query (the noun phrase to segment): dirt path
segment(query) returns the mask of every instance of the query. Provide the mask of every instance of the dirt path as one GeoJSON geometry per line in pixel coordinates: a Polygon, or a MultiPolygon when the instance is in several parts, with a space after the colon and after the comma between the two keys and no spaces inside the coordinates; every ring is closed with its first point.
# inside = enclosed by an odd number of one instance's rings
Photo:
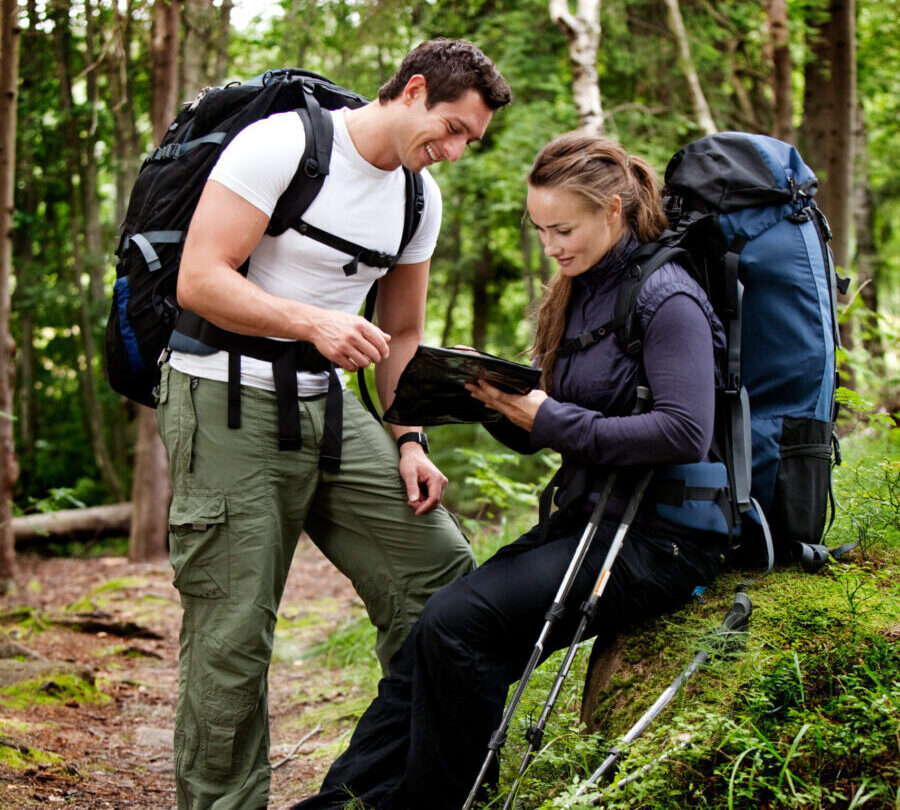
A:
{"type": "MultiPolygon", "coordinates": [[[[180,608],[167,563],[135,565],[120,557],[81,560],[20,556],[15,590],[0,600],[0,644],[6,648],[0,659],[0,727],[0,810],[57,806],[84,809],[168,810],[175,807],[172,755],[180,608]],[[23,678],[32,684],[28,694],[16,691],[23,678]],[[78,689],[93,681],[100,694],[78,689]],[[79,621],[81,630],[64,624],[79,621]]],[[[348,581],[308,542],[300,543],[282,604],[278,637],[270,675],[270,702],[273,764],[286,757],[315,724],[305,718],[307,710],[347,695],[365,701],[359,687],[343,684],[340,671],[322,672],[300,654],[362,608],[348,581]]],[[[274,771],[270,807],[282,808],[310,793],[327,768],[334,746],[318,757],[315,751],[332,743],[353,724],[349,716],[328,724],[274,771]]]]}

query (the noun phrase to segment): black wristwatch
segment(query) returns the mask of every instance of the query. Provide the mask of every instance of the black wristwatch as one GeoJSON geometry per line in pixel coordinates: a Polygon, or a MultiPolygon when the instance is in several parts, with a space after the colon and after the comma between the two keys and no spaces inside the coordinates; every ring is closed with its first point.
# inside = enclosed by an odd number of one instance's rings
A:
{"type": "Polygon", "coordinates": [[[425,432],[411,431],[399,436],[396,441],[398,449],[404,444],[410,442],[414,442],[422,446],[423,450],[427,455],[429,452],[428,442],[425,432]]]}

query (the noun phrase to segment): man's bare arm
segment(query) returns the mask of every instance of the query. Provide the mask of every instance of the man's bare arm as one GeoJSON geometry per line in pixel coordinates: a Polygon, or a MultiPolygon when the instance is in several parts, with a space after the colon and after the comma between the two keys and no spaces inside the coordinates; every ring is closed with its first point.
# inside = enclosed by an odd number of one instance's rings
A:
{"type": "MultiPolygon", "coordinates": [[[[392,400],[400,374],[424,337],[424,318],[430,259],[420,263],[398,265],[378,282],[377,317],[379,326],[391,335],[391,355],[377,365],[375,371],[376,384],[381,402],[386,408],[392,400]]],[[[406,442],[400,449],[400,473],[406,485],[410,504],[418,515],[431,510],[441,502],[448,480],[428,458],[419,444],[406,442]]],[[[408,431],[420,431],[422,426],[407,426],[389,425],[395,439],[408,431]]]]}
{"type": "Polygon", "coordinates": [[[272,295],[249,281],[237,272],[262,237],[269,221],[265,213],[216,181],[209,181],[204,188],[187,235],[178,278],[178,303],[224,329],[242,334],[312,341],[326,357],[347,370],[353,370],[384,359],[389,355],[388,334],[358,316],[321,308],[272,295]]]}

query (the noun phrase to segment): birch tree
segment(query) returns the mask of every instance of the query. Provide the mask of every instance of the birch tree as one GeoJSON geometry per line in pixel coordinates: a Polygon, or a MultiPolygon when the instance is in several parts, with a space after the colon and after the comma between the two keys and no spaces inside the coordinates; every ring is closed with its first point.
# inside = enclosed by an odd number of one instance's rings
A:
{"type": "Polygon", "coordinates": [[[597,58],[601,28],[600,23],[600,0],[577,0],[577,12],[572,14],[568,0],[549,0],[549,10],[551,19],[563,32],[567,40],[572,72],[573,95],[580,129],[593,134],[603,134],[604,128],[601,99],[597,70],[597,58]]]}
{"type": "Polygon", "coordinates": [[[11,582],[15,566],[11,508],[13,488],[18,476],[18,465],[15,453],[13,430],[13,361],[14,345],[10,332],[10,278],[12,270],[12,241],[16,119],[18,71],[19,30],[17,0],[0,0],[0,106],[0,593],[6,593],[11,582]]]}
{"type": "Polygon", "coordinates": [[[667,11],[667,24],[676,42],[679,66],[686,81],[695,120],[700,131],[705,135],[714,134],[717,129],[699,79],[692,57],[687,33],[681,13],[678,0],[664,0],[667,11]]]}

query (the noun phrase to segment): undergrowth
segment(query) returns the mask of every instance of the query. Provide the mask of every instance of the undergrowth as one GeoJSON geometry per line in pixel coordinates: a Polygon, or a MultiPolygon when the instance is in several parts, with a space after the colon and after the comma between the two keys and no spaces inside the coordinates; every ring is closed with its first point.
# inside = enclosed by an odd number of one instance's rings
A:
{"type": "MultiPolygon", "coordinates": [[[[810,576],[794,566],[780,568],[746,588],[755,606],[745,644],[727,654],[713,654],[643,735],[629,746],[620,745],[624,734],[689,662],[730,607],[735,584],[759,571],[726,571],[699,602],[642,626],[627,636],[623,663],[599,699],[590,734],[579,719],[589,645],[580,650],[546,729],[542,746],[522,781],[515,807],[523,810],[600,807],[617,808],[872,808],[900,810],[900,649],[900,438],[891,431],[845,441],[844,464],[835,474],[836,493],[843,508],[825,540],[831,546],[859,543],[844,561],[830,561],[822,572],[810,576]],[[614,745],[622,748],[620,759],[600,783],[574,796],[614,745]]],[[[541,708],[561,662],[562,652],[555,654],[536,671],[511,728],[503,753],[499,789],[483,808],[502,808],[525,749],[524,732],[541,708]]],[[[332,635],[318,653],[317,663],[368,671],[367,697],[373,696],[377,670],[370,653],[374,637],[362,616],[332,635]]],[[[534,510],[517,510],[489,524],[465,523],[480,561],[534,523],[534,510]]],[[[525,491],[500,485],[495,488],[518,503],[525,491]]]]}

